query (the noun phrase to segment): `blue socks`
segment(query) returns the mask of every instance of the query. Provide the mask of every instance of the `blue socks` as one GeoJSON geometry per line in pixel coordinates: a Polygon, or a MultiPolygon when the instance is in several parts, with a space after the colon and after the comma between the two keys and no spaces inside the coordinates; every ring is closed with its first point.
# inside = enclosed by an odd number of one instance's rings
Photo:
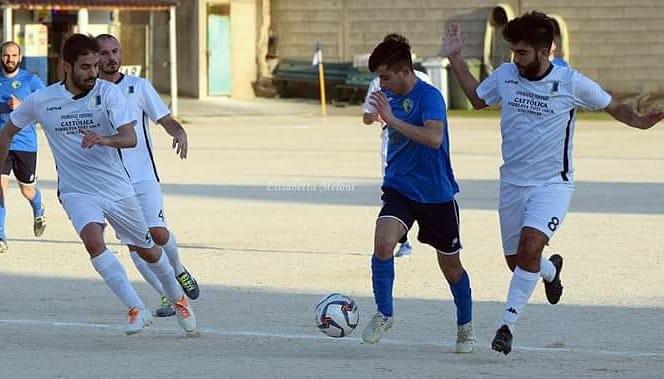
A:
{"type": "Polygon", "coordinates": [[[6,210],[3,205],[0,205],[0,239],[3,240],[5,239],[5,226],[6,210]]]}
{"type": "Polygon", "coordinates": [[[386,261],[379,260],[376,256],[372,256],[371,264],[372,274],[372,280],[374,296],[378,311],[387,317],[393,317],[393,300],[392,291],[395,274],[394,269],[394,259],[393,257],[386,261]]]}
{"type": "Polygon", "coordinates": [[[44,210],[42,204],[42,200],[41,193],[39,189],[35,187],[35,194],[34,199],[30,200],[30,204],[32,208],[33,212],[33,217],[36,217],[43,216],[44,212],[44,210]]]}
{"type": "Polygon", "coordinates": [[[472,320],[472,301],[470,283],[469,277],[465,269],[463,274],[459,281],[453,284],[449,283],[457,310],[457,324],[460,325],[466,324],[472,320]]]}

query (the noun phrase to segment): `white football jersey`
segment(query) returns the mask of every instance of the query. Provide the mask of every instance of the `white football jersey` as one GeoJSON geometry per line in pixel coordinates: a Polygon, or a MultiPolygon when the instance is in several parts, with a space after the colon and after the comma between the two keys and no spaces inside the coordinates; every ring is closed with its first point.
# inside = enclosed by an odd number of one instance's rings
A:
{"type": "Polygon", "coordinates": [[[37,121],[41,124],[53,153],[58,177],[58,193],[78,193],[96,195],[108,200],[119,200],[133,195],[134,191],[123,163],[121,154],[119,149],[109,147],[97,146],[87,149],[81,147],[83,136],[81,129],[105,136],[116,134],[116,129],[134,121],[122,93],[114,84],[97,79],[95,86],[86,95],[74,97],[62,83],[56,83],[40,91],[33,93],[23,100],[23,104],[10,114],[11,122],[19,128],[26,127],[37,121]]]}
{"type": "Polygon", "coordinates": [[[136,76],[124,75],[116,84],[122,91],[131,109],[132,117],[137,120],[136,130],[137,138],[137,143],[135,147],[122,150],[124,162],[130,176],[132,183],[148,180],[159,180],[154,158],[149,123],[150,119],[155,123],[160,119],[170,114],[170,110],[165,105],[152,85],[148,80],[136,76]]]}
{"type": "MultiPolygon", "coordinates": [[[[378,76],[372,80],[369,85],[365,99],[364,106],[364,113],[376,113],[375,109],[370,103],[370,95],[375,92],[381,91],[380,83],[380,79],[378,76]]],[[[432,82],[428,75],[422,72],[415,70],[413,70],[415,74],[418,79],[423,81],[428,84],[433,86],[432,82]]]]}
{"type": "Polygon", "coordinates": [[[552,65],[550,71],[539,80],[528,80],[520,75],[514,63],[504,63],[479,85],[476,91],[477,95],[489,105],[501,103],[502,107],[501,116],[502,151],[504,164],[500,167],[501,180],[516,185],[526,186],[552,182],[572,182],[574,169],[572,161],[572,153],[576,114],[579,107],[591,110],[605,109],[613,99],[596,83],[572,68],[552,65]]]}

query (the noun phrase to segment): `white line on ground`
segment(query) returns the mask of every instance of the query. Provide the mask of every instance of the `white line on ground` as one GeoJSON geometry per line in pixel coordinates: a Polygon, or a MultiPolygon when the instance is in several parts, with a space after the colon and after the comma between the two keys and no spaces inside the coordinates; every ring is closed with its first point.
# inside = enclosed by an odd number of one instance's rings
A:
{"type": "MultiPolygon", "coordinates": [[[[650,352],[616,351],[581,349],[517,346],[512,350],[519,351],[577,353],[611,356],[626,357],[645,357],[664,358],[664,352],[650,352]]],[[[201,333],[205,335],[214,335],[226,337],[246,337],[292,339],[333,341],[331,338],[320,335],[312,335],[277,333],[244,331],[223,331],[212,328],[201,328],[201,333]]],[[[30,320],[26,319],[22,320],[0,319],[0,324],[10,324],[72,328],[73,327],[93,329],[111,329],[121,331],[123,326],[118,325],[63,321],[30,320]]],[[[416,347],[435,347],[454,348],[454,346],[449,344],[406,341],[389,339],[382,339],[380,344],[386,344],[416,347]]],[[[178,334],[182,334],[181,329],[158,327],[153,326],[146,330],[178,334]]],[[[347,337],[336,341],[348,343],[362,343],[361,339],[354,337],[347,337]]],[[[489,343],[480,343],[479,346],[482,350],[489,343]]]]}

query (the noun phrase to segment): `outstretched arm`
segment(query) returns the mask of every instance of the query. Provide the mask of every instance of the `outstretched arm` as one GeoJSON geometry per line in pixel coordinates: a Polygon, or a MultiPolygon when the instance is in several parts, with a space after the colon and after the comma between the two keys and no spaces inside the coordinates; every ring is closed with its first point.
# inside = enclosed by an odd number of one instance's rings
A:
{"type": "Polygon", "coordinates": [[[188,141],[186,132],[179,122],[172,118],[170,114],[164,117],[163,117],[157,121],[166,131],[169,135],[173,137],[172,147],[176,150],[176,154],[180,156],[181,159],[186,159],[188,150],[188,141]]]}
{"type": "Polygon", "coordinates": [[[664,118],[664,111],[660,110],[653,110],[643,115],[636,112],[633,108],[626,104],[622,103],[617,103],[616,101],[612,101],[604,110],[608,113],[615,119],[631,127],[639,129],[648,129],[652,127],[664,118]]]}
{"type": "Polygon", "coordinates": [[[448,58],[453,71],[457,78],[465,94],[475,109],[481,109],[488,106],[476,93],[479,82],[471,73],[462,57],[461,53],[465,42],[465,37],[461,35],[460,25],[456,23],[452,23],[448,29],[444,37],[442,46],[439,55],[448,58]]]}

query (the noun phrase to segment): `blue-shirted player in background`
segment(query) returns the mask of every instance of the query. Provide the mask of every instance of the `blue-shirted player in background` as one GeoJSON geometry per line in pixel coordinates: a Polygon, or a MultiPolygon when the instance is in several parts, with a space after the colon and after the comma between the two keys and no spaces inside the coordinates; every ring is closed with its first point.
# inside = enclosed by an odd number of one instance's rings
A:
{"type": "Polygon", "coordinates": [[[417,220],[419,227],[418,240],[436,248],[438,264],[451,289],[457,311],[457,352],[472,352],[475,342],[472,325],[472,303],[469,277],[462,265],[459,256],[461,248],[458,205],[455,200],[458,187],[453,174],[449,154],[449,139],[444,100],[439,90],[417,78],[413,71],[410,45],[405,41],[387,40],[378,45],[371,54],[368,67],[379,76],[381,91],[371,94],[371,103],[389,128],[389,144],[386,170],[383,183],[383,205],[376,223],[374,249],[371,264],[373,290],[378,312],[373,316],[363,332],[362,339],[367,343],[377,343],[382,335],[393,326],[393,304],[392,291],[395,277],[393,251],[398,241],[417,220]]]}
{"type": "MultiPolygon", "coordinates": [[[[37,139],[35,125],[23,129],[14,137],[7,157],[2,168],[0,206],[0,254],[8,250],[5,233],[6,215],[4,196],[7,192],[10,173],[13,171],[18,182],[22,195],[29,201],[33,211],[34,222],[33,227],[34,235],[38,237],[44,233],[46,222],[41,193],[36,185],[37,139]]],[[[22,58],[21,47],[16,42],[8,41],[0,45],[2,73],[0,77],[0,120],[2,128],[8,122],[10,113],[20,105],[22,100],[30,94],[44,88],[42,81],[35,75],[19,68],[22,58]]]]}

